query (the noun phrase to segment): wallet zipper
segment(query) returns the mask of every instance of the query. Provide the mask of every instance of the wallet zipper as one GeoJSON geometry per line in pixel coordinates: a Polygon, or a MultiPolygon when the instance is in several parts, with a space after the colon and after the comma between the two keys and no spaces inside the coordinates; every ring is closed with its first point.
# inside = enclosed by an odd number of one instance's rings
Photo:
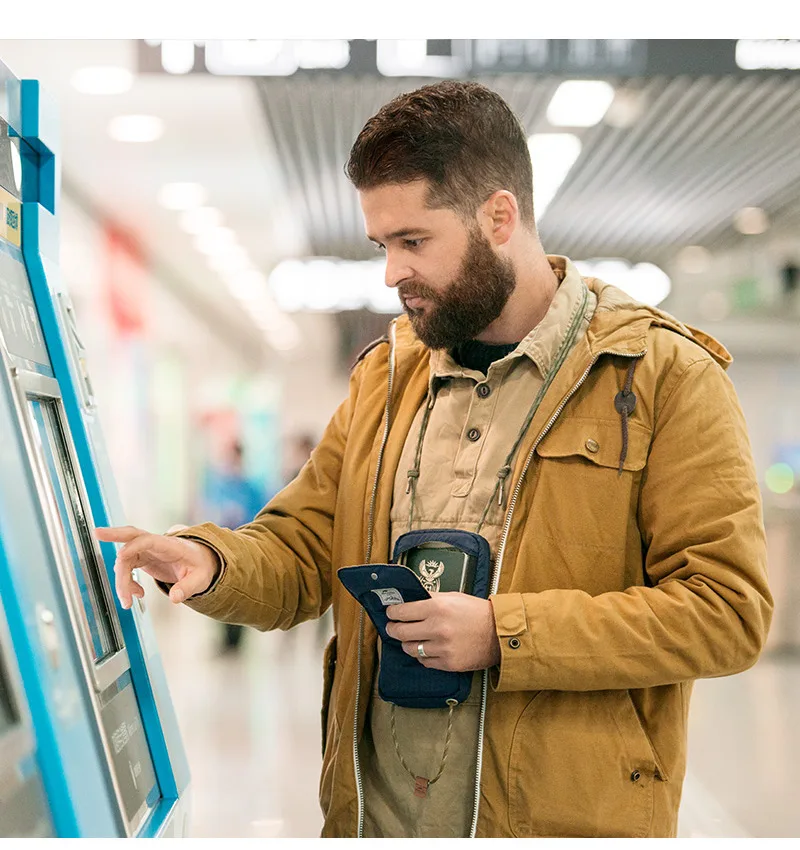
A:
{"type": "MultiPolygon", "coordinates": [[[[389,330],[389,369],[387,395],[385,411],[384,433],[378,456],[371,498],[367,534],[366,564],[371,562],[376,502],[383,456],[388,438],[390,425],[390,413],[395,364],[396,320],[392,320],[389,330]]],[[[359,627],[356,692],[353,732],[353,747],[354,769],[357,792],[358,813],[357,838],[363,838],[364,806],[363,784],[358,753],[358,724],[361,683],[361,670],[364,623],[364,610],[361,606],[359,621],[359,627]]]]}

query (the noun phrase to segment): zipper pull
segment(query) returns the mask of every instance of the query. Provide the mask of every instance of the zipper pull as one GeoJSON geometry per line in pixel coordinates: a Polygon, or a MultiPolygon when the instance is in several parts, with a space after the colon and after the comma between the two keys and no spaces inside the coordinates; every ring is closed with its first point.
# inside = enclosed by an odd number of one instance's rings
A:
{"type": "Polygon", "coordinates": [[[501,508],[504,503],[504,493],[505,481],[511,470],[510,466],[505,466],[499,470],[498,477],[500,480],[498,504],[501,508]]]}

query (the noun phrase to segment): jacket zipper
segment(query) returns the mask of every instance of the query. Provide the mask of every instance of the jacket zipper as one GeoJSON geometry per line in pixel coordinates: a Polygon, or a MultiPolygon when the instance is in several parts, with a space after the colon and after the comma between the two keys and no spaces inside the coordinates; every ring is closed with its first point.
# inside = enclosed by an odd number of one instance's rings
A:
{"type": "MultiPolygon", "coordinates": [[[[384,450],[388,439],[390,423],[390,410],[394,376],[395,358],[396,328],[394,320],[389,328],[389,369],[384,432],[378,456],[371,498],[367,534],[366,564],[371,562],[376,501],[384,450]]],[[[363,838],[364,805],[363,784],[359,760],[358,745],[358,724],[361,682],[361,667],[364,624],[364,611],[362,606],[360,613],[359,622],[358,659],[353,734],[353,747],[354,767],[358,804],[357,838],[363,838]]]]}
{"type": "MultiPolygon", "coordinates": [[[[603,350],[597,353],[582,376],[563,400],[533,444],[525,464],[513,492],[503,529],[494,570],[490,596],[497,593],[508,534],[509,532],[516,503],[529,467],[532,461],[536,449],[549,431],[568,402],[583,384],[600,357],[605,354],[638,359],[646,355],[648,349],[643,349],[640,353],[632,354],[608,350],[603,350]]],[[[483,680],[480,718],[473,818],[469,837],[475,839],[479,812],[480,791],[486,708],[488,690],[489,670],[483,670],[483,680]]]]}

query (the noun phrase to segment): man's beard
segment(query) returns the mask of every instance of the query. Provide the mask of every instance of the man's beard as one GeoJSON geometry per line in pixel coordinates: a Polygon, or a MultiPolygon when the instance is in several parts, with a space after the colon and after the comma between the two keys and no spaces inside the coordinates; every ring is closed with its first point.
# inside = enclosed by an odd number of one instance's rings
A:
{"type": "Polygon", "coordinates": [[[461,343],[475,338],[500,315],[516,285],[516,276],[511,261],[497,257],[481,232],[476,229],[470,232],[467,249],[458,274],[444,291],[435,291],[420,283],[401,284],[397,289],[403,298],[422,297],[434,305],[422,310],[403,307],[418,338],[428,347],[434,349],[450,349],[461,343]]]}

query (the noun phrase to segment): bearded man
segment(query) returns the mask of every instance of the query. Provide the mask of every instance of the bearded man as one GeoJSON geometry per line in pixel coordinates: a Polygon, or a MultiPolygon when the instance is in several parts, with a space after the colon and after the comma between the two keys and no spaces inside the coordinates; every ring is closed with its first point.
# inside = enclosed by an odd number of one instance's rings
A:
{"type": "Polygon", "coordinates": [[[760,497],[742,412],[725,370],[732,358],[714,339],[596,279],[583,279],[569,258],[545,254],[535,228],[530,155],[522,127],[502,98],[479,84],[447,81],[396,97],[367,122],[353,145],[346,171],[360,197],[368,237],[386,254],[386,285],[397,288],[405,313],[362,355],[352,372],[350,390],[302,472],[248,524],[232,531],[206,523],[164,537],[133,528],[97,530],[100,539],[125,543],[117,558],[117,591],[125,607],[143,591],[130,574],[135,565],[162,582],[171,599],[217,619],[262,629],[288,628],[333,607],[335,636],[326,650],[320,799],[325,818],[323,835],[389,837],[674,836],[686,763],[687,715],[693,680],[742,672],[757,661],[772,613],[760,497]],[[386,563],[402,563],[424,580],[426,598],[408,602],[399,588],[382,586],[356,599],[343,585],[347,567],[371,564],[363,581],[377,580],[386,563]]]}

